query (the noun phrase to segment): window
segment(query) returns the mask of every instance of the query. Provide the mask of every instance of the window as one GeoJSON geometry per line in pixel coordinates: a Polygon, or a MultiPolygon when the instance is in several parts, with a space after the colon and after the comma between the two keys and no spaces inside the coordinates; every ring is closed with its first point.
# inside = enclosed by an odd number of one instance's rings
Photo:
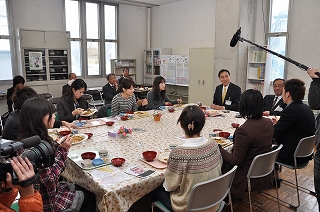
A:
{"type": "MultiPolygon", "coordinates": [[[[278,53],[285,56],[286,54],[286,50],[288,34],[287,30],[288,26],[288,18],[289,4],[289,0],[272,0],[270,7],[270,16],[269,31],[267,34],[269,49],[278,53]]],[[[284,78],[285,68],[285,61],[277,56],[272,56],[272,69],[271,73],[272,73],[271,79],[273,80],[277,78],[284,78]]]]}
{"type": "Polygon", "coordinates": [[[0,67],[0,71],[1,75],[0,76],[0,80],[9,80],[13,78],[12,64],[11,59],[11,37],[9,32],[9,28],[7,11],[7,1],[5,0],[0,0],[0,62],[1,66],[0,67]]]}
{"type": "Polygon", "coordinates": [[[116,24],[117,6],[101,2],[78,0],[65,0],[66,26],[66,30],[70,31],[71,39],[71,49],[72,71],[78,75],[85,76],[104,76],[111,72],[110,59],[115,59],[117,54],[117,35],[116,30],[117,22],[116,24]]]}

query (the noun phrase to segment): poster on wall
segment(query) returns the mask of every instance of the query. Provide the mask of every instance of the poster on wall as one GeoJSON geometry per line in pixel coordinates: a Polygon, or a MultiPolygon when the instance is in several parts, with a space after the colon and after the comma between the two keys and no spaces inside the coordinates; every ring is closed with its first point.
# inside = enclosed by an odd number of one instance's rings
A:
{"type": "Polygon", "coordinates": [[[167,84],[175,84],[176,82],[176,57],[173,55],[162,55],[161,58],[161,73],[160,73],[165,79],[167,84]]]}
{"type": "Polygon", "coordinates": [[[188,86],[189,82],[189,56],[185,56],[181,55],[176,57],[176,83],[177,85],[188,86]]]}
{"type": "Polygon", "coordinates": [[[42,58],[42,52],[29,52],[29,60],[30,70],[41,70],[43,69],[42,58]]]}

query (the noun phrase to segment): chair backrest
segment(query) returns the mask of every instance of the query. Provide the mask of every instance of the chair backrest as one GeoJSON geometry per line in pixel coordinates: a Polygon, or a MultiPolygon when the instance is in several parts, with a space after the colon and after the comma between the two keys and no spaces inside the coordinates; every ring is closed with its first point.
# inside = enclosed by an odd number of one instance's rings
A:
{"type": "Polygon", "coordinates": [[[311,135],[313,136],[306,137],[301,139],[298,144],[295,151],[294,156],[295,157],[306,157],[311,155],[312,153],[313,155],[314,148],[316,143],[316,139],[315,135],[311,135]]]}
{"type": "Polygon", "coordinates": [[[187,206],[187,211],[195,211],[207,209],[212,207],[218,204],[226,197],[229,192],[237,167],[236,164],[230,171],[216,178],[194,185],[190,193],[190,194],[187,206]]]}
{"type": "Polygon", "coordinates": [[[39,94],[40,97],[48,100],[48,99],[52,98],[52,95],[49,93],[43,93],[39,94]]]}
{"type": "Polygon", "coordinates": [[[92,96],[94,101],[100,100],[104,100],[102,98],[101,92],[99,90],[95,89],[91,90],[87,90],[86,93],[91,95],[92,96]]]}
{"type": "Polygon", "coordinates": [[[49,101],[50,102],[54,105],[56,105],[58,102],[60,98],[61,97],[53,97],[55,98],[50,98],[49,101]]]}
{"type": "Polygon", "coordinates": [[[253,160],[251,164],[247,174],[247,178],[258,178],[263,177],[268,175],[273,171],[275,162],[279,153],[279,152],[283,146],[282,144],[275,150],[271,151],[267,153],[257,155],[253,160]]]}

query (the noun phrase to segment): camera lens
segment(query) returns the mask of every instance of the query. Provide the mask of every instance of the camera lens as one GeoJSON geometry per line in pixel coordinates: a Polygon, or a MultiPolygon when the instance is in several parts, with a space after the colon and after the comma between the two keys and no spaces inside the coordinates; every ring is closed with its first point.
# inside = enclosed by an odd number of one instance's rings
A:
{"type": "Polygon", "coordinates": [[[38,146],[32,147],[25,151],[21,154],[21,157],[25,158],[26,157],[38,168],[45,168],[51,166],[54,162],[55,157],[53,148],[47,141],[41,140],[41,142],[38,146]]]}

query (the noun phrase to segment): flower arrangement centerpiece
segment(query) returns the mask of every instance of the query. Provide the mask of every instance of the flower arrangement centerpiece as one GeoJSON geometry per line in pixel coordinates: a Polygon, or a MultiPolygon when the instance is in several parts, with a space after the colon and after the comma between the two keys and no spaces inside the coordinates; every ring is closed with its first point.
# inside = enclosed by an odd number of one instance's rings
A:
{"type": "Polygon", "coordinates": [[[123,126],[121,126],[118,131],[118,134],[122,136],[122,137],[126,137],[128,135],[126,134],[131,134],[132,133],[132,129],[131,128],[127,128],[123,126]]]}
{"type": "Polygon", "coordinates": [[[162,115],[162,113],[158,111],[154,111],[153,118],[154,116],[154,121],[160,121],[160,119],[162,115]]]}

